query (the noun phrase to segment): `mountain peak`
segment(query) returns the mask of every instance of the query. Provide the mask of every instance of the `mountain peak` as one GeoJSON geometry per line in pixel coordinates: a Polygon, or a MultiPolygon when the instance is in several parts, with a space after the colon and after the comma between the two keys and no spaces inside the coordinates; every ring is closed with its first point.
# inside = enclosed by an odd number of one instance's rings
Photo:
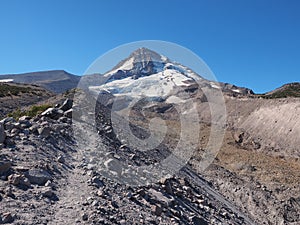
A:
{"type": "Polygon", "coordinates": [[[130,54],[129,59],[133,58],[134,60],[134,62],[148,62],[152,61],[153,62],[166,62],[167,60],[167,58],[161,55],[154,51],[144,47],[140,48],[139,48],[130,54]]]}
{"type": "Polygon", "coordinates": [[[106,74],[111,78],[107,81],[109,82],[116,79],[122,79],[127,77],[131,77],[137,79],[140,77],[146,76],[160,72],[163,70],[165,65],[169,62],[168,58],[164,56],[159,54],[154,51],[144,47],[142,47],[132,52],[127,58],[123,60],[119,63],[110,71],[106,74]]]}

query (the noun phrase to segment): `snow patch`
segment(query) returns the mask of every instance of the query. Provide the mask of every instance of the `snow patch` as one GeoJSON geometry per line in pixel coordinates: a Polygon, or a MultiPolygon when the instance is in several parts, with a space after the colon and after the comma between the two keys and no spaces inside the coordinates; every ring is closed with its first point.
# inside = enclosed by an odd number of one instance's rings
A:
{"type": "Polygon", "coordinates": [[[210,84],[212,88],[220,89],[222,88],[214,83],[210,83],[210,84]]]}
{"type": "Polygon", "coordinates": [[[0,79],[0,83],[4,83],[13,82],[13,79],[0,79]]]}

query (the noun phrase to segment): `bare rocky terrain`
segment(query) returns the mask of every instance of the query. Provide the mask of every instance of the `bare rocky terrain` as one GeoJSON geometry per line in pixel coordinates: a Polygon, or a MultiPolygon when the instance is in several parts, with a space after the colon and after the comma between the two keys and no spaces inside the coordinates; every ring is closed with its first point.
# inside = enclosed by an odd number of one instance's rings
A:
{"type": "MultiPolygon", "coordinates": [[[[1,181],[0,198],[2,207],[0,211],[2,223],[25,224],[184,224],[299,224],[299,195],[300,167],[296,148],[288,152],[284,151],[284,146],[289,146],[291,141],[296,141],[297,127],[294,123],[286,123],[297,115],[299,99],[274,100],[258,99],[230,99],[226,100],[229,114],[228,124],[233,124],[228,128],[222,148],[213,164],[203,173],[197,174],[197,159],[201,154],[195,153],[189,164],[178,173],[153,184],[136,187],[119,184],[103,175],[97,168],[97,158],[85,153],[89,150],[74,139],[71,123],[70,101],[66,101],[63,105],[40,114],[33,118],[23,117],[16,121],[11,118],[4,119],[1,124],[1,160],[0,165],[1,181]],[[272,120],[277,120],[280,127],[294,130],[285,142],[281,141],[275,152],[269,146],[269,142],[255,143],[251,140],[276,140],[278,134],[267,128],[271,127],[260,121],[262,116],[267,122],[269,113],[257,113],[257,111],[267,111],[274,108],[285,109],[287,103],[290,107],[284,113],[285,117],[272,115],[272,120]],[[230,121],[235,115],[236,101],[245,107],[239,107],[237,124],[230,121]],[[255,132],[249,128],[256,128],[265,132],[255,132]],[[247,133],[240,136],[241,131],[247,133]],[[247,122],[253,118],[253,123],[247,122]],[[255,121],[260,122],[258,127],[255,121]]],[[[132,163],[150,163],[154,160],[161,160],[165,153],[159,151],[154,154],[141,154],[124,146],[111,134],[109,118],[102,114],[99,123],[103,125],[100,134],[87,134],[100,141],[85,146],[105,149],[106,154],[116,160],[126,160],[132,163]]],[[[209,131],[209,126],[204,127],[202,135],[209,131]]],[[[86,131],[83,125],[79,130],[86,131]]]]}
{"type": "MultiPolygon", "coordinates": [[[[163,179],[157,183],[136,187],[119,184],[100,174],[95,166],[97,158],[86,157],[84,144],[78,145],[73,138],[70,115],[70,99],[58,108],[51,108],[33,118],[22,117],[17,121],[11,118],[4,119],[1,124],[1,162],[0,166],[1,178],[1,223],[26,224],[171,224],[252,224],[251,220],[230,202],[212,188],[210,184],[194,172],[192,168],[186,167],[178,174],[163,179]]],[[[122,147],[111,136],[107,127],[100,137],[96,134],[87,134],[93,137],[95,136],[102,141],[93,144],[89,143],[88,147],[100,148],[104,150],[116,160],[127,157],[132,150],[122,147]]],[[[142,162],[149,163],[154,157],[158,159],[163,156],[158,153],[154,155],[137,155],[129,159],[134,163],[142,162]]],[[[109,127],[109,123],[104,115],[101,122],[109,127]]],[[[84,126],[80,128],[85,133],[84,126]]]]}
{"type": "Polygon", "coordinates": [[[0,83],[0,118],[4,118],[7,114],[22,108],[33,105],[48,99],[54,95],[52,92],[45,89],[39,86],[26,84],[10,83],[0,83]]]}
{"type": "MultiPolygon", "coordinates": [[[[0,135],[0,224],[167,224],[192,224],[196,225],[215,224],[263,224],[298,225],[300,221],[300,165],[299,156],[300,100],[298,96],[299,83],[286,85],[272,92],[256,96],[251,90],[224,83],[217,83],[202,79],[200,84],[192,81],[193,71],[179,64],[174,63],[152,51],[140,48],[111,71],[110,91],[93,92],[88,87],[105,83],[105,74],[100,82],[97,75],[88,76],[77,88],[62,94],[54,94],[42,88],[23,84],[2,84],[0,135]],[[209,97],[219,91],[224,99],[226,111],[220,111],[227,115],[225,122],[216,132],[225,132],[220,151],[207,154],[212,130],[224,115],[212,120],[213,114],[210,110],[222,102],[209,97]],[[168,86],[170,94],[163,97],[137,101],[125,120],[118,112],[126,110],[132,98],[129,94],[133,91],[138,94],[146,89],[146,93],[164,92],[168,86]],[[164,127],[157,123],[153,125],[153,118],[163,119],[167,129],[164,134],[164,127]],[[205,170],[202,169],[205,158],[214,159],[205,170]],[[181,115],[176,106],[181,97],[183,109],[181,115]],[[163,163],[179,149],[181,155],[163,163]],[[193,152],[186,162],[178,158],[189,154],[191,148],[193,152]],[[146,148],[158,140],[160,144],[149,150],[146,148]],[[162,85],[155,89],[151,89],[159,81],[162,85]],[[189,104],[190,97],[197,103],[189,104]],[[152,62],[151,57],[162,61],[152,62]],[[127,87],[123,90],[119,90],[122,85],[127,87]],[[140,83],[139,78],[147,82],[140,83]],[[150,136],[153,130],[156,136],[150,136]],[[139,62],[141,56],[145,60],[139,62]],[[153,80],[148,78],[154,74],[153,80]],[[133,139],[128,138],[133,133],[133,139]]],[[[55,71],[50,83],[54,85],[52,81],[59,77],[55,71]]],[[[63,84],[69,80],[70,76],[62,77],[63,84]]],[[[24,74],[25,79],[29,79],[32,74],[24,74]]],[[[41,78],[42,82],[47,78],[41,78]]]]}

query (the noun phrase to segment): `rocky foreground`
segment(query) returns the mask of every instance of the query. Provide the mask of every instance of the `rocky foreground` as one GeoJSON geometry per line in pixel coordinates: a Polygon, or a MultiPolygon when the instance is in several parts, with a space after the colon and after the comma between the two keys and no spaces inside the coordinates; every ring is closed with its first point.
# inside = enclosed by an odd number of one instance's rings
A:
{"type": "MultiPolygon", "coordinates": [[[[162,179],[156,183],[143,186],[136,186],[122,185],[102,175],[97,169],[97,158],[88,158],[83,154],[84,146],[80,146],[74,139],[71,125],[72,119],[71,101],[67,100],[62,105],[47,110],[34,118],[22,117],[17,121],[12,118],[7,118],[1,121],[0,126],[0,176],[0,224],[7,224],[159,224],[255,224],[250,218],[214,190],[211,185],[200,177],[191,168],[186,167],[177,174],[162,179]]],[[[93,147],[104,149],[111,158],[116,160],[124,158],[132,163],[152,161],[151,155],[132,154],[131,149],[119,145],[110,135],[109,123],[103,120],[103,130],[98,137],[100,141],[98,145],[93,147]]]]}

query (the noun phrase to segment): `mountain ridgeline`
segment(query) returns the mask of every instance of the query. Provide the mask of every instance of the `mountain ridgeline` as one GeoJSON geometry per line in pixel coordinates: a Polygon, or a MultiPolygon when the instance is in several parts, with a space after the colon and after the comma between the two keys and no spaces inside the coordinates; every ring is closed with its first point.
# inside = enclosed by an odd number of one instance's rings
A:
{"type": "Polygon", "coordinates": [[[33,84],[38,85],[45,88],[50,91],[54,92],[55,93],[62,93],[68,90],[76,87],[80,79],[80,76],[77,76],[69,73],[63,70],[54,70],[52,71],[47,71],[35,72],[20,74],[6,75],[2,75],[1,74],[0,79],[11,79],[14,83],[33,84]]]}

